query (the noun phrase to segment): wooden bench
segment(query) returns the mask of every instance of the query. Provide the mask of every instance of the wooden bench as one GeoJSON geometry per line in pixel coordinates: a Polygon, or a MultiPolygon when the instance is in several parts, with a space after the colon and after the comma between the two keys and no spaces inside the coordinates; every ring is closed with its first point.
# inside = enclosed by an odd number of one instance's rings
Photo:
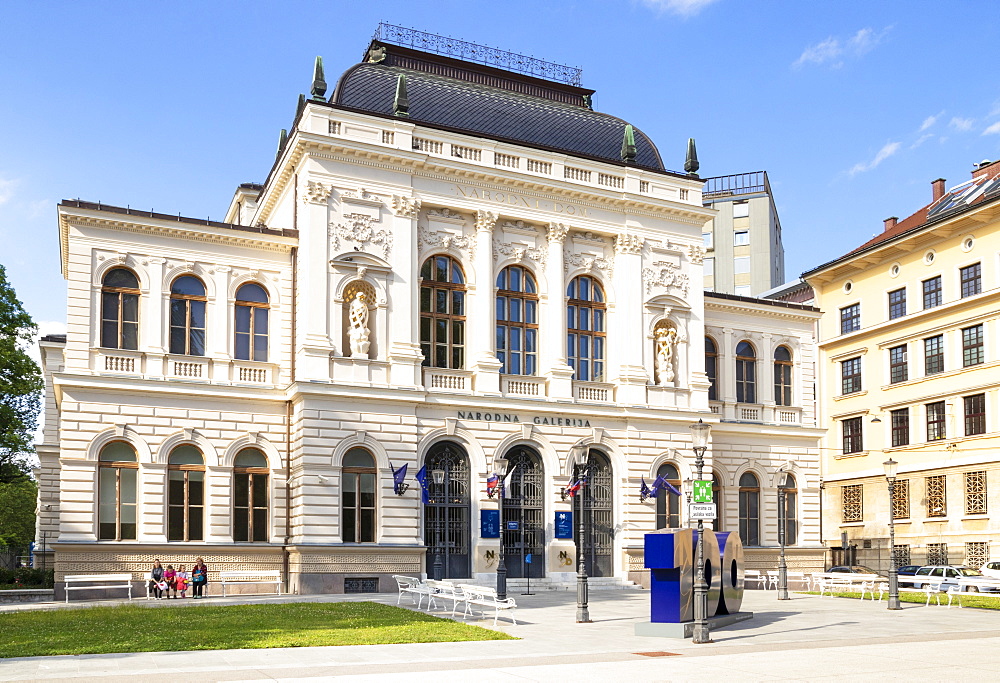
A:
{"type": "Polygon", "coordinates": [[[95,590],[128,589],[128,599],[132,600],[132,574],[98,574],[96,575],[69,575],[64,577],[65,589],[65,600],[68,604],[70,590],[95,590]],[[97,584],[99,585],[70,585],[79,583],[97,584]]]}
{"type": "MultiPolygon", "coordinates": [[[[517,607],[513,598],[508,598],[504,600],[499,599],[495,590],[496,589],[470,585],[461,585],[460,587],[465,597],[466,608],[465,616],[474,615],[473,606],[481,607],[480,615],[485,616],[485,609],[494,609],[494,626],[496,626],[501,611],[512,611],[517,607]]],[[[512,613],[510,617],[513,624],[517,625],[512,613]]]]}
{"type": "Polygon", "coordinates": [[[404,594],[409,595],[414,604],[420,609],[423,601],[424,597],[428,597],[428,610],[434,603],[433,595],[434,591],[430,587],[419,578],[401,575],[394,575],[397,585],[398,590],[397,605],[399,605],[401,599],[404,594]]]}
{"type": "Polygon", "coordinates": [[[226,586],[244,584],[275,583],[275,594],[281,595],[281,586],[282,582],[280,571],[276,570],[225,570],[219,572],[219,582],[222,587],[222,596],[226,597],[226,586]]]}

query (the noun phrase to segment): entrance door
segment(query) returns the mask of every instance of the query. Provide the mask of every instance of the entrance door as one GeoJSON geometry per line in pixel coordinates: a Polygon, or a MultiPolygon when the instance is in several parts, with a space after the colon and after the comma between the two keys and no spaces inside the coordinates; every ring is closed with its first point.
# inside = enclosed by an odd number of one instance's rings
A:
{"type": "MultiPolygon", "coordinates": [[[[590,449],[588,457],[589,472],[586,483],[574,502],[574,511],[578,514],[582,504],[583,531],[584,535],[582,549],[587,575],[594,577],[605,577],[613,575],[614,522],[612,496],[613,479],[610,461],[604,453],[590,449]]],[[[574,525],[574,539],[579,545],[579,522],[574,525]]]]}
{"type": "Polygon", "coordinates": [[[463,448],[453,442],[444,442],[433,445],[426,458],[428,490],[430,501],[425,507],[424,526],[425,544],[428,548],[426,562],[428,576],[433,577],[435,564],[439,554],[442,566],[441,577],[445,579],[471,577],[470,550],[470,471],[468,458],[463,448]],[[443,484],[434,484],[433,470],[444,470],[443,484]]]}
{"type": "Polygon", "coordinates": [[[534,449],[524,446],[517,446],[505,455],[509,462],[508,472],[513,472],[510,479],[509,496],[503,499],[502,532],[507,576],[511,578],[540,578],[545,576],[545,546],[543,508],[543,495],[544,473],[540,457],[534,449]]]}

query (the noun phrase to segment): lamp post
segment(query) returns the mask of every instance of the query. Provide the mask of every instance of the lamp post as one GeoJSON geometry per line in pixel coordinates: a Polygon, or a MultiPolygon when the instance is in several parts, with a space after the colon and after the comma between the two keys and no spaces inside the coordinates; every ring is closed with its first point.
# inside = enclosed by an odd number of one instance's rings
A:
{"type": "MultiPolygon", "coordinates": [[[[712,643],[707,617],[708,605],[708,589],[704,569],[704,525],[702,519],[698,519],[697,526],[698,539],[697,556],[697,567],[694,590],[694,618],[693,643],[697,644],[712,643]]],[[[696,480],[702,480],[704,461],[704,453],[706,452],[711,426],[699,419],[698,423],[690,426],[692,434],[692,449],[695,454],[696,480]]]]}
{"type": "MultiPolygon", "coordinates": [[[[583,551],[585,528],[584,524],[583,487],[577,490],[576,496],[579,500],[578,540],[577,544],[578,562],[577,589],[577,604],[576,623],[592,623],[589,614],[589,592],[588,577],[585,565],[585,557],[583,551]]],[[[576,470],[575,476],[579,479],[584,477],[587,473],[588,451],[587,447],[574,447],[573,452],[573,457],[576,470]]]]}
{"type": "MultiPolygon", "coordinates": [[[[436,531],[435,546],[435,559],[433,567],[434,580],[438,581],[442,581],[442,547],[441,528],[443,521],[441,517],[442,506],[438,506],[437,510],[435,527],[436,531]]],[[[431,471],[432,479],[439,493],[445,481],[445,471],[439,468],[431,471]]]]}
{"type": "Polygon", "coordinates": [[[886,477],[888,483],[889,503],[890,558],[888,608],[890,610],[902,610],[899,599],[898,578],[894,545],[894,492],[898,463],[891,458],[883,463],[886,477]]]}
{"type": "Polygon", "coordinates": [[[787,503],[786,492],[789,487],[789,474],[783,466],[778,472],[779,476],[778,491],[779,513],[779,523],[778,534],[780,550],[778,569],[778,600],[789,600],[787,581],[787,568],[785,552],[787,519],[787,503]]]}
{"type": "Polygon", "coordinates": [[[496,583],[496,590],[499,601],[506,600],[507,596],[506,569],[504,550],[504,532],[503,507],[505,479],[509,462],[504,456],[498,456],[494,458],[495,471],[499,478],[498,489],[498,499],[500,532],[500,539],[496,583]]]}

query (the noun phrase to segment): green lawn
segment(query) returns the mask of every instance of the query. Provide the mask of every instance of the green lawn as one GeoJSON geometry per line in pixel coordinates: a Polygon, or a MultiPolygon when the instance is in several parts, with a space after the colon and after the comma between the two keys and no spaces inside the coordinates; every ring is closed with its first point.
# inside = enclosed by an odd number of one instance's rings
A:
{"type": "Polygon", "coordinates": [[[507,634],[378,603],[359,602],[355,603],[302,603],[263,605],[152,607],[129,605],[0,614],[0,658],[47,655],[292,647],[516,639],[507,634]]]}
{"type": "MultiPolygon", "coordinates": [[[[979,596],[961,595],[962,607],[971,607],[987,609],[1000,609],[1000,596],[995,597],[984,595],[979,596]]],[[[905,592],[899,594],[900,602],[925,604],[927,600],[926,595],[922,593],[915,593],[905,592]]],[[[859,599],[861,592],[833,592],[834,597],[850,598],[859,599]]],[[[947,595],[941,592],[940,597],[942,606],[947,604],[947,595]]],[[[883,594],[882,599],[883,603],[888,600],[888,594],[883,594]]],[[[953,601],[953,606],[959,605],[957,596],[953,601]]],[[[813,595],[820,595],[815,591],[806,593],[813,595]]],[[[931,607],[936,604],[932,596],[931,607]]],[[[871,596],[866,594],[865,600],[869,600],[871,596]]],[[[831,594],[825,593],[824,597],[831,594]]]]}

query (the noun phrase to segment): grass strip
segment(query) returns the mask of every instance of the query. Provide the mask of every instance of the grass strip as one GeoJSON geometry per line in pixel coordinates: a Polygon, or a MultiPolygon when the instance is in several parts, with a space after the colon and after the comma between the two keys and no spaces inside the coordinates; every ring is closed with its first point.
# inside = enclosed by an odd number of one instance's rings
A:
{"type": "Polygon", "coordinates": [[[346,603],[303,603],[255,605],[212,606],[203,604],[165,607],[143,607],[130,605],[6,613],[0,615],[0,658],[33,656],[202,650],[275,648],[517,639],[503,633],[393,606],[369,602],[346,603]]]}
{"type": "MultiPolygon", "coordinates": [[[[961,598],[962,606],[986,609],[1000,609],[1000,596],[974,595],[963,594],[961,598]]],[[[923,605],[927,602],[926,594],[905,592],[899,594],[900,602],[915,603],[923,605]]],[[[861,595],[861,591],[853,592],[842,591],[831,593],[835,597],[859,599],[861,595]]],[[[947,593],[939,593],[940,598],[946,605],[947,593]]],[[[882,595],[881,601],[888,602],[888,593],[882,595]]],[[[804,592],[810,595],[820,595],[818,591],[804,592]]],[[[957,596],[953,601],[953,605],[959,605],[957,596]]],[[[830,596],[831,592],[825,592],[823,597],[830,596]]],[[[871,599],[871,595],[866,593],[866,600],[871,599]]],[[[932,598],[931,605],[936,604],[932,598]]]]}

